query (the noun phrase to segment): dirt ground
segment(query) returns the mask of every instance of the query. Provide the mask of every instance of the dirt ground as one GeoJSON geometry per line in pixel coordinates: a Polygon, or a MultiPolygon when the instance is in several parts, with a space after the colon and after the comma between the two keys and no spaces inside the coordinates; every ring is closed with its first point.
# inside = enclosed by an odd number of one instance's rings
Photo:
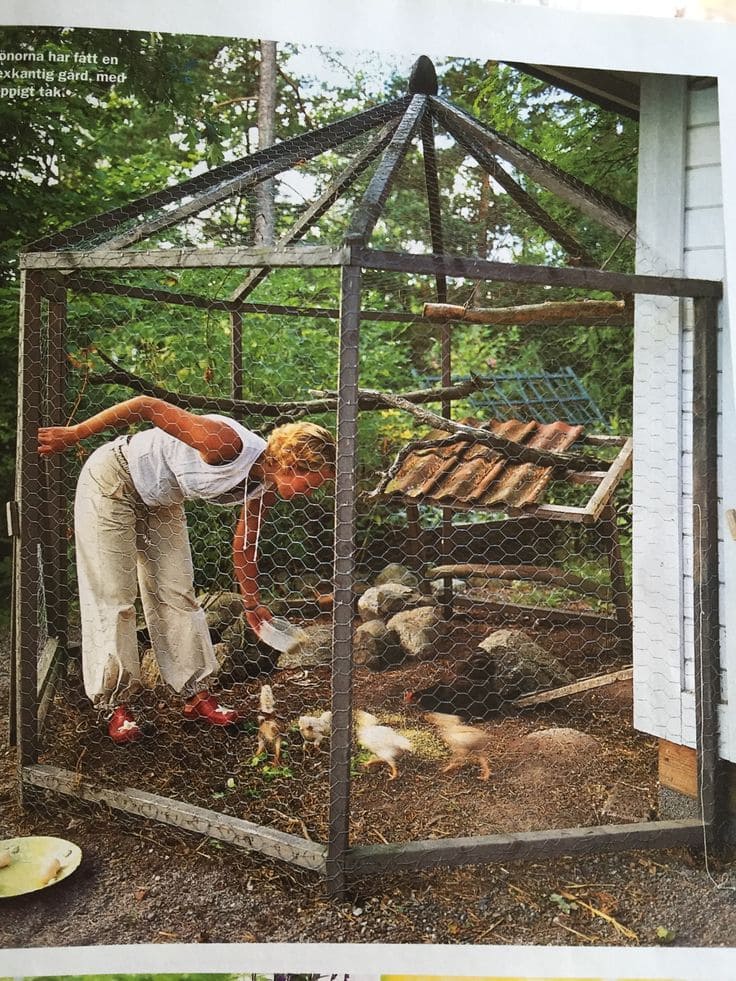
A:
{"type": "MultiPolygon", "coordinates": [[[[23,812],[17,806],[14,751],[8,748],[5,711],[0,726],[0,836],[39,833],[67,837],[81,845],[85,860],[68,880],[40,893],[3,902],[0,933],[2,947],[167,942],[343,942],[500,944],[736,946],[736,855],[711,856],[707,869],[702,854],[682,849],[426,872],[399,872],[356,885],[346,901],[329,900],[319,877],[176,829],[48,797],[37,808],[23,812]]],[[[630,729],[630,691],[622,684],[606,695],[605,713],[593,694],[574,708],[575,721],[599,742],[589,762],[567,770],[568,783],[560,790],[560,760],[531,759],[523,750],[525,734],[541,727],[537,714],[486,722],[496,741],[491,780],[482,784],[470,768],[438,778],[438,753],[434,753],[430,727],[403,709],[391,722],[412,733],[423,749],[391,784],[380,767],[355,775],[352,804],[354,841],[364,842],[601,823],[603,802],[616,784],[628,787],[646,811],[656,808],[655,745],[630,729]]],[[[326,820],[327,754],[303,755],[294,737],[285,757],[289,772],[264,780],[263,768],[252,767],[253,726],[236,733],[191,731],[180,724],[162,727],[160,736],[138,756],[116,749],[114,757],[93,730],[94,721],[81,702],[50,717],[54,745],[47,759],[89,777],[94,773],[165,794],[203,803],[204,793],[213,807],[319,840],[326,820]],[[172,763],[147,769],[156,757],[172,763]]],[[[403,671],[358,676],[355,699],[383,713],[394,709],[411,676],[403,671]]],[[[8,652],[5,639],[0,654],[0,700],[7,706],[8,652]]],[[[570,726],[570,711],[557,708],[544,714],[543,727],[570,726]]],[[[317,672],[304,679],[317,688],[301,698],[320,701],[327,680],[317,672]]],[[[287,691],[287,678],[275,677],[274,689],[287,691]]],[[[254,699],[255,685],[240,695],[254,699]]]]}

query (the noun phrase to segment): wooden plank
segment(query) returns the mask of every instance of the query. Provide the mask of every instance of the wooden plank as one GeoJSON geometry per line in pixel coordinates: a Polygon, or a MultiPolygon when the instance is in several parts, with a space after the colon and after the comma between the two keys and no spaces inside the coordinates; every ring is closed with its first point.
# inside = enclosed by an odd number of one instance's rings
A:
{"type": "Polygon", "coordinates": [[[688,92],[688,121],[691,126],[698,126],[706,124],[718,123],[719,118],[718,109],[718,86],[714,78],[707,87],[694,88],[691,83],[688,92]]]}
{"type": "Polygon", "coordinates": [[[720,165],[708,165],[688,170],[686,174],[686,207],[691,208],[706,208],[716,206],[722,207],[723,202],[722,189],[722,171],[720,165]]]}
{"type": "Polygon", "coordinates": [[[603,512],[610,504],[611,499],[624,474],[631,466],[633,455],[633,439],[629,438],[617,455],[607,473],[589,500],[585,508],[586,514],[596,521],[600,518],[603,512]]]}
{"type": "MultiPolygon", "coordinates": [[[[452,121],[449,117],[444,121],[448,129],[458,142],[477,162],[480,166],[507,194],[512,200],[567,252],[569,261],[574,265],[596,266],[595,260],[569,232],[564,228],[547,212],[539,204],[501,165],[497,159],[476,140],[471,139],[468,134],[460,126],[453,126],[452,121]]],[[[441,250],[433,249],[436,254],[441,250]]]]}
{"type": "Polygon", "coordinates": [[[37,691],[39,696],[47,684],[49,674],[57,658],[59,651],[59,637],[49,637],[46,642],[39,656],[38,667],[37,691]]]}
{"type": "Polygon", "coordinates": [[[704,822],[708,826],[711,844],[715,844],[725,817],[724,788],[719,778],[720,764],[718,738],[718,705],[720,701],[719,572],[718,527],[719,520],[717,411],[718,401],[718,307],[716,301],[699,299],[695,303],[695,321],[693,359],[693,576],[695,630],[694,634],[696,723],[698,738],[698,769],[700,776],[700,799],[704,822]]]}
{"type": "Polygon", "coordinates": [[[698,794],[697,765],[697,757],[696,750],[661,738],[658,743],[658,777],[660,785],[697,800],[698,794]]]}
{"type": "Polygon", "coordinates": [[[329,831],[325,870],[327,891],[333,898],[343,897],[345,889],[345,854],[349,844],[350,793],[350,772],[352,741],[352,675],[353,653],[353,590],[356,562],[355,537],[356,515],[356,489],[355,476],[357,440],[361,287],[362,279],[360,269],[345,268],[342,275],[339,365],[339,382],[340,396],[337,413],[337,452],[335,485],[333,594],[332,713],[332,736],[330,746],[329,803],[329,831]]]}
{"type": "Polygon", "coordinates": [[[532,152],[478,121],[442,97],[432,96],[431,101],[432,112],[441,123],[449,127],[459,126],[468,136],[508,162],[531,179],[583,213],[621,236],[628,236],[633,233],[636,222],[635,213],[623,204],[593,188],[546,160],[539,158],[532,152]]]}
{"type": "Polygon", "coordinates": [[[248,821],[130,787],[119,790],[110,789],[87,783],[75,772],[46,765],[23,767],[22,777],[24,784],[95,803],[105,804],[113,809],[194,832],[281,860],[309,870],[321,872],[324,868],[325,847],[319,843],[255,824],[248,821]]]}
{"type": "MultiPolygon", "coordinates": [[[[44,582],[47,604],[48,632],[59,639],[61,647],[65,647],[68,629],[69,585],[68,554],[68,508],[74,494],[69,472],[69,464],[64,454],[55,454],[44,461],[47,484],[47,517],[44,531],[43,556],[46,571],[44,582]]],[[[55,284],[49,292],[47,357],[45,368],[45,424],[50,425],[65,425],[68,417],[68,379],[69,363],[66,355],[67,291],[63,284],[55,284]]]]}
{"type": "Polygon", "coordinates": [[[456,866],[514,861],[547,860],[551,857],[607,853],[637,849],[666,849],[678,846],[703,847],[702,825],[698,819],[600,826],[587,828],[566,828],[540,832],[529,832],[418,841],[397,844],[353,847],[347,854],[347,869],[351,876],[376,874],[401,868],[414,869],[431,868],[443,865],[456,866]]]}
{"type": "MultiPolygon", "coordinates": [[[[332,206],[366,168],[387,146],[396,128],[397,120],[390,120],[371,143],[353,158],[347,166],[325,190],[304,212],[281,238],[277,241],[277,247],[281,248],[302,238],[332,206]]],[[[244,282],[237,287],[230,297],[231,302],[244,300],[270,272],[270,267],[263,267],[259,269],[253,269],[244,282]]]]}
{"type": "Polygon", "coordinates": [[[243,381],[244,377],[243,366],[243,317],[241,311],[231,311],[230,319],[231,388],[231,396],[234,401],[242,400],[243,394],[243,381]]]}
{"type": "MultiPolygon", "coordinates": [[[[634,694],[634,725],[642,731],[675,741],[681,737],[681,685],[680,666],[684,641],[682,614],[682,556],[681,443],[679,429],[681,402],[681,302],[645,296],[636,298],[634,344],[633,436],[637,445],[633,469],[633,554],[632,587],[634,609],[641,611],[633,623],[634,666],[637,679],[634,694]],[[652,379],[656,379],[656,398],[652,390],[652,379]]],[[[683,269],[685,141],[687,92],[685,79],[646,74],[642,79],[636,271],[656,274],[677,272],[683,269]]]]}
{"type": "Polygon", "coordinates": [[[688,128],[687,141],[687,167],[693,167],[716,165],[721,163],[720,129],[717,123],[707,125],[688,128]]]}
{"type": "MultiPolygon", "coordinates": [[[[129,297],[157,303],[165,303],[208,310],[236,311],[245,314],[257,314],[269,316],[292,316],[304,318],[339,320],[339,308],[309,307],[273,303],[237,302],[226,299],[211,299],[189,293],[135,286],[125,283],[111,282],[90,277],[69,275],[65,281],[69,288],[75,292],[129,297]]],[[[380,310],[374,311],[368,310],[361,313],[362,320],[385,322],[420,323],[422,318],[417,314],[401,311],[380,310]]]]}
{"type": "Polygon", "coordinates": [[[587,514],[585,508],[560,505],[540,505],[532,507],[516,508],[506,508],[505,513],[514,516],[527,516],[556,521],[568,521],[585,524],[591,524],[592,520],[587,514]]]}
{"type": "Polygon", "coordinates": [[[349,229],[345,237],[346,242],[363,246],[367,244],[387,198],[393,181],[401,165],[426,109],[428,96],[421,94],[414,94],[408,106],[355,212],[349,229]]]}
{"type": "Polygon", "coordinates": [[[206,249],[155,249],[127,252],[121,250],[71,251],[58,251],[51,253],[28,252],[21,256],[20,264],[23,269],[46,269],[67,270],[93,268],[127,269],[178,268],[261,267],[268,265],[274,267],[337,267],[346,264],[350,254],[345,248],[333,248],[326,246],[304,246],[282,249],[266,247],[229,247],[206,249]]]}
{"type": "Polygon", "coordinates": [[[633,668],[622,669],[622,670],[592,677],[552,690],[532,694],[515,699],[511,704],[515,707],[521,708],[545,703],[573,695],[607,686],[618,682],[633,680],[633,668]]]}
{"type": "Polygon", "coordinates": [[[521,619],[564,624],[574,622],[594,627],[602,632],[615,634],[618,624],[614,618],[575,610],[559,609],[544,607],[523,605],[469,597],[464,595],[454,595],[453,606],[462,610],[471,616],[486,616],[490,613],[496,613],[510,619],[521,619]]]}
{"type": "Polygon", "coordinates": [[[37,251],[67,247],[108,230],[112,234],[121,223],[180,200],[188,195],[197,195],[224,184],[231,188],[233,180],[237,180],[277,157],[286,165],[296,152],[297,160],[313,154],[316,140],[325,149],[336,146],[401,114],[410,100],[408,96],[403,96],[327,125],[317,132],[308,132],[284,141],[277,148],[271,147],[256,152],[244,159],[228,162],[180,183],[153,192],[139,199],[100,215],[93,216],[72,227],[33,242],[30,250],[37,251]]]}
{"type": "Polygon", "coordinates": [[[594,580],[578,576],[558,567],[543,567],[530,565],[465,563],[462,564],[445,564],[427,570],[426,577],[432,579],[447,577],[466,578],[475,575],[481,575],[491,579],[538,582],[569,589],[575,589],[588,595],[592,595],[604,601],[611,601],[611,588],[594,580]]]}
{"type": "Polygon", "coordinates": [[[40,575],[38,555],[41,539],[41,523],[44,512],[44,497],[39,456],[37,450],[37,434],[41,419],[42,379],[42,324],[41,301],[43,290],[42,280],[36,273],[23,273],[21,281],[21,314],[19,370],[18,465],[16,473],[16,495],[20,508],[19,564],[17,570],[16,686],[17,736],[20,765],[36,763],[38,751],[38,708],[37,685],[38,656],[41,638],[38,605],[40,575]]]}
{"type": "Polygon", "coordinates": [[[626,576],[626,570],[622,555],[616,513],[612,506],[608,506],[602,513],[596,526],[602,547],[608,562],[612,596],[618,625],[619,651],[628,657],[632,655],[633,645],[632,614],[632,599],[626,576]]]}
{"type": "Polygon", "coordinates": [[[724,219],[722,205],[718,205],[709,207],[687,208],[685,215],[685,237],[688,249],[694,251],[702,248],[711,249],[718,249],[723,248],[725,239],[724,219]]]}
{"type": "Polygon", "coordinates": [[[642,275],[607,272],[594,269],[535,266],[447,256],[418,255],[360,248],[356,246],[352,251],[352,261],[366,269],[373,269],[432,275],[442,272],[449,277],[486,281],[528,283],[553,287],[575,287],[593,290],[678,297],[687,296],[701,296],[722,297],[723,285],[720,281],[667,276],[642,275]]]}

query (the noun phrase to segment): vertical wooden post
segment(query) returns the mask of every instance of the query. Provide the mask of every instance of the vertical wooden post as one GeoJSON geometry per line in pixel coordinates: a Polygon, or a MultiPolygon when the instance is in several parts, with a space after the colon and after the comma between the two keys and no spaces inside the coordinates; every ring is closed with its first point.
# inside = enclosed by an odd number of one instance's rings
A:
{"type": "Polygon", "coordinates": [[[231,395],[234,400],[242,400],[243,392],[243,336],[242,313],[238,311],[232,311],[230,316],[231,322],[231,395]]]}
{"type": "MultiPolygon", "coordinates": [[[[55,454],[46,461],[46,484],[47,522],[44,531],[44,564],[48,571],[45,582],[49,635],[59,638],[59,650],[65,650],[67,645],[68,619],[68,587],[67,532],[68,510],[71,493],[67,464],[64,454],[55,454]]],[[[44,420],[47,425],[64,425],[67,420],[67,362],[65,348],[65,334],[67,310],[65,287],[55,283],[49,295],[47,362],[45,368],[45,396],[43,408],[44,420]]]]}
{"type": "Polygon", "coordinates": [[[720,767],[718,729],[718,714],[720,699],[719,604],[717,437],[718,389],[718,302],[711,298],[695,298],[694,303],[693,395],[693,497],[695,696],[698,774],[701,810],[708,842],[716,846],[724,816],[724,789],[719,778],[720,767]]]}
{"type": "MultiPolygon", "coordinates": [[[[444,245],[441,216],[440,191],[432,119],[428,113],[422,120],[421,131],[425,176],[430,222],[430,233],[433,252],[439,255],[444,254],[444,245]]],[[[439,328],[441,355],[441,384],[449,387],[452,383],[452,361],[451,357],[452,329],[450,322],[443,322],[439,328]]],[[[454,512],[449,508],[442,508],[442,519],[441,554],[443,560],[449,559],[451,552],[452,518],[454,512]]],[[[448,620],[452,612],[452,577],[445,577],[443,581],[441,600],[443,607],[443,617],[448,620]]],[[[438,273],[435,278],[437,303],[446,303],[448,297],[446,276],[442,273],[438,273]]],[[[450,399],[446,399],[442,402],[441,415],[449,420],[452,416],[452,404],[450,399]]]]}
{"type": "Polygon", "coordinates": [[[328,894],[333,897],[343,896],[346,886],[345,858],[349,843],[352,667],[353,629],[353,592],[355,565],[355,478],[358,408],[360,304],[361,300],[361,269],[350,266],[343,269],[340,314],[339,386],[337,418],[337,450],[335,518],[334,594],[332,693],[332,737],[330,755],[330,796],[329,837],[326,864],[326,885],[328,894]]]}
{"type": "MultiPolygon", "coordinates": [[[[39,649],[39,601],[40,577],[38,556],[44,507],[40,465],[37,450],[37,433],[41,420],[42,367],[41,362],[41,312],[42,280],[40,274],[23,272],[21,280],[21,314],[19,356],[19,410],[16,485],[16,499],[19,503],[20,519],[16,595],[16,694],[18,761],[20,767],[36,763],[38,756],[38,723],[37,676],[39,649]]],[[[22,798],[22,783],[18,783],[22,798]]]]}
{"type": "Polygon", "coordinates": [[[617,646],[620,652],[631,654],[632,646],[632,617],[629,590],[627,585],[621,551],[615,509],[610,505],[603,512],[597,528],[607,555],[611,581],[611,588],[617,624],[617,646]]]}

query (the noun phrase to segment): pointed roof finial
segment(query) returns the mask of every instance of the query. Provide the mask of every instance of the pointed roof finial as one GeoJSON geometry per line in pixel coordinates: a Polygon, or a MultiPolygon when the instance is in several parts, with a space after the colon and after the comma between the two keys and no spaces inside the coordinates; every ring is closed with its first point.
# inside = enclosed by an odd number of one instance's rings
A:
{"type": "Polygon", "coordinates": [[[436,71],[433,63],[430,58],[425,55],[421,55],[413,65],[409,79],[408,86],[408,92],[413,95],[415,94],[436,95],[438,91],[438,85],[436,71]]]}

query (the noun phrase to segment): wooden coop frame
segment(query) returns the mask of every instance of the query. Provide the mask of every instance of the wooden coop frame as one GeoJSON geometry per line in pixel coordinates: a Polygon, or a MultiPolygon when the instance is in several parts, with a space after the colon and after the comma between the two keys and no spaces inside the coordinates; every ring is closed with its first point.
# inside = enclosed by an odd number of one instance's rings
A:
{"type": "MultiPolygon", "coordinates": [[[[716,395],[718,310],[723,285],[716,281],[602,272],[572,237],[544,212],[498,162],[503,158],[593,218],[623,234],[631,231],[633,215],[622,207],[470,117],[438,94],[430,60],[421,57],[411,77],[408,95],[163,190],[34,243],[21,257],[20,405],[16,498],[9,510],[14,546],[14,707],[20,793],[50,792],[104,804],[111,808],[203,834],[269,855],[324,875],[329,893],[342,896],[350,879],[389,870],[548,858],[555,855],[698,844],[717,836],[722,812],[719,793],[717,711],[719,678],[716,395]],[[703,626],[696,649],[701,818],[352,847],[349,830],[356,493],[354,477],[359,411],[386,404],[380,394],[359,389],[360,321],[416,321],[413,313],[361,309],[361,278],[365,269],[433,277],[439,304],[447,301],[447,278],[608,291],[616,294],[692,298],[695,307],[694,386],[694,502],[700,513],[694,545],[696,618],[703,626]],[[232,318],[232,399],[169,397],[189,407],[280,416],[287,411],[337,409],[332,700],[328,842],[318,843],[135,788],[109,789],[39,761],[44,710],[53,696],[55,672],[68,647],[68,613],[65,602],[66,542],[60,519],[69,491],[61,459],[42,464],[35,445],[38,426],[63,420],[58,382],[65,378],[64,335],[68,290],[227,310],[232,318]],[[569,268],[517,265],[446,254],[442,239],[441,207],[432,120],[440,122],[514,199],[521,202],[576,263],[569,268]],[[373,128],[379,133],[273,248],[131,249],[138,242],[232,195],[245,192],[298,162],[373,128]],[[245,312],[337,318],[339,322],[339,390],[313,402],[265,406],[244,400],[241,355],[245,312]],[[433,254],[417,255],[371,249],[370,238],[405,154],[416,133],[422,141],[433,254]],[[284,267],[340,269],[340,301],[338,309],[306,309],[248,302],[247,297],[270,270],[284,267]],[[240,267],[251,271],[236,292],[226,301],[112,282],[114,270],[240,267]],[[378,162],[342,244],[334,248],[295,244],[367,166],[378,162]],[[41,636],[38,605],[44,593],[49,639],[41,636]],[[41,352],[44,330],[50,337],[45,360],[41,352]],[[94,270],[107,270],[106,279],[94,279],[94,270]]],[[[443,351],[441,388],[412,394],[410,405],[440,400],[446,423],[450,423],[450,321],[438,325],[443,351]]],[[[569,454],[522,450],[528,459],[563,470],[576,466],[569,454]]],[[[605,497],[611,469],[601,479],[588,504],[592,518],[605,497]]],[[[502,440],[496,445],[511,457],[520,453],[513,441],[502,440]]],[[[128,375],[127,383],[162,394],[128,375]]]]}

